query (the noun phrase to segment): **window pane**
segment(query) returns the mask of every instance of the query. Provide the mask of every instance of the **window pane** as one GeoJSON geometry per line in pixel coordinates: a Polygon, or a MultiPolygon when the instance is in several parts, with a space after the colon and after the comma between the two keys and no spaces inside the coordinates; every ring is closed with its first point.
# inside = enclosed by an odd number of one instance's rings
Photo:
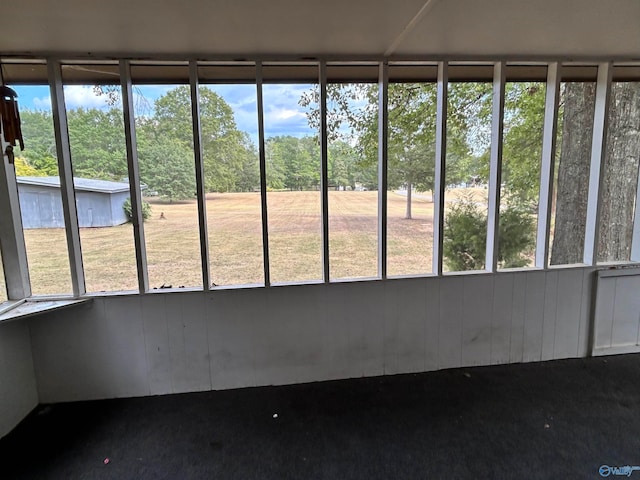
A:
{"type": "Polygon", "coordinates": [[[435,168],[436,98],[436,83],[391,83],[389,87],[388,116],[389,120],[388,157],[388,220],[387,271],[390,276],[397,275],[424,274],[432,272],[433,226],[433,195],[435,168]]]}
{"type": "Polygon", "coordinates": [[[552,209],[552,216],[550,236],[550,265],[561,265],[583,263],[591,151],[595,102],[595,82],[562,82],[561,87],[558,120],[558,138],[556,144],[556,169],[552,209]]]}
{"type": "Polygon", "coordinates": [[[488,180],[491,137],[492,83],[484,82],[453,82],[449,84],[448,99],[446,169],[445,180],[444,244],[443,251],[444,270],[448,271],[485,270],[488,196],[488,180]]]}
{"type": "Polygon", "coordinates": [[[503,156],[501,198],[498,239],[498,268],[533,267],[535,264],[535,248],[539,195],[546,85],[542,82],[507,82],[505,86],[505,100],[503,138],[503,156]]]}
{"type": "Polygon", "coordinates": [[[378,159],[377,84],[348,83],[350,84],[328,84],[328,171],[330,279],[338,279],[377,276],[378,194],[377,165],[378,159]]]}
{"type": "Polygon", "coordinates": [[[264,284],[259,158],[257,148],[258,139],[257,114],[257,93],[255,84],[217,84],[201,87],[200,106],[206,189],[211,278],[216,285],[264,284]]]}
{"type": "MultiPolygon", "coordinates": [[[[267,186],[270,272],[272,283],[315,280],[322,280],[321,214],[320,175],[320,154],[318,129],[309,125],[305,109],[298,104],[302,95],[318,89],[317,84],[269,84],[263,86],[265,143],[267,169],[266,176],[267,186]]],[[[317,103],[311,102],[307,108],[317,110],[317,103]]]]}
{"type": "MultiPolygon", "coordinates": [[[[202,274],[200,256],[200,245],[194,159],[190,89],[189,85],[134,85],[137,148],[141,182],[143,186],[143,212],[149,212],[144,224],[149,282],[150,288],[202,287],[202,274]]],[[[188,67],[184,67],[184,78],[188,81],[188,67]]],[[[131,68],[134,76],[136,67],[131,68]]]]}
{"type": "Polygon", "coordinates": [[[601,197],[601,210],[598,246],[598,262],[629,261],[630,257],[638,179],[638,169],[640,158],[640,82],[614,82],[612,85],[605,159],[603,167],[603,179],[601,197]]]}
{"type": "MultiPolygon", "coordinates": [[[[92,85],[65,85],[64,89],[71,151],[84,271],[87,292],[137,290],[138,284],[132,226],[125,213],[125,203],[130,195],[129,190],[123,117],[118,79],[118,68],[116,64],[112,68],[111,83],[96,87],[92,85]]],[[[83,66],[63,65],[63,81],[67,72],[72,73],[83,66]]]]}
{"type": "Polygon", "coordinates": [[[18,94],[25,147],[24,151],[16,150],[15,164],[20,205],[31,285],[33,295],[52,294],[70,294],[72,290],[68,252],[62,203],[49,86],[18,86],[14,88],[18,94]]]}

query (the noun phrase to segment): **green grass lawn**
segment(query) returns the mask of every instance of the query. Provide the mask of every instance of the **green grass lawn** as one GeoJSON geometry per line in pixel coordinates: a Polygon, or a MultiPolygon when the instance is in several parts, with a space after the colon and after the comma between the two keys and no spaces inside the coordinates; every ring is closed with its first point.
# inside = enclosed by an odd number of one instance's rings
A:
{"type": "MultiPolygon", "coordinates": [[[[259,193],[208,194],[207,213],[212,280],[218,285],[237,285],[263,282],[263,257],[260,200],[259,193]]],[[[268,192],[270,274],[272,283],[322,279],[322,272],[320,192],[268,192]]],[[[197,207],[195,201],[169,203],[153,200],[152,215],[144,224],[150,286],[202,287],[197,207]]],[[[332,279],[377,276],[377,192],[348,192],[330,191],[329,196],[330,265],[332,279]]],[[[132,225],[127,224],[115,227],[80,229],[87,291],[92,292],[138,289],[132,225]]],[[[407,275],[431,272],[432,257],[433,205],[427,195],[413,199],[413,219],[405,220],[406,197],[389,191],[388,200],[388,275],[407,275]]],[[[25,232],[33,294],[70,293],[71,287],[64,229],[34,229],[25,232]]]]}

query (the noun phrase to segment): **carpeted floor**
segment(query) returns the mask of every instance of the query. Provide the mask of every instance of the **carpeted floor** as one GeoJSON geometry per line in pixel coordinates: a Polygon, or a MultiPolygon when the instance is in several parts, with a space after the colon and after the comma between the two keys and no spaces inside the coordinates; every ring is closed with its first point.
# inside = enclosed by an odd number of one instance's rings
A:
{"type": "MultiPolygon", "coordinates": [[[[0,442],[0,479],[242,479],[600,479],[600,466],[640,466],[640,354],[613,357],[452,370],[413,375],[404,375],[299,385],[42,406],[0,442]]],[[[640,471],[631,471],[631,478],[640,478],[640,471]]]]}

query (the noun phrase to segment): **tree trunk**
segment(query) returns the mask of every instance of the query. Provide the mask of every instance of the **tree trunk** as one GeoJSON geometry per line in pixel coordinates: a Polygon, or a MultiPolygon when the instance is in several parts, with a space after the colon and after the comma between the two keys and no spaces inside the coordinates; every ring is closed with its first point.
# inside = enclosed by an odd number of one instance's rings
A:
{"type": "Polygon", "coordinates": [[[557,265],[579,263],[583,262],[583,248],[585,236],[587,202],[593,125],[595,90],[595,83],[572,82],[564,85],[563,97],[564,103],[564,113],[562,125],[562,138],[556,190],[556,208],[555,223],[550,264],[557,265]]]}
{"type": "Polygon", "coordinates": [[[407,198],[405,219],[412,219],[412,185],[411,181],[407,181],[407,193],[406,198],[407,198]]]}
{"type": "MultiPolygon", "coordinates": [[[[640,83],[613,83],[605,157],[602,167],[604,176],[601,194],[601,212],[598,243],[598,261],[628,260],[631,246],[633,222],[640,155],[640,83]]],[[[551,260],[552,265],[582,262],[585,232],[586,212],[594,110],[595,88],[594,83],[567,83],[564,92],[564,107],[563,134],[558,172],[555,226],[551,260]]]]}
{"type": "Polygon", "coordinates": [[[633,221],[640,156],[640,82],[619,82],[612,85],[609,121],[604,168],[604,178],[601,195],[602,199],[598,247],[598,261],[629,261],[633,230],[633,221]]]}

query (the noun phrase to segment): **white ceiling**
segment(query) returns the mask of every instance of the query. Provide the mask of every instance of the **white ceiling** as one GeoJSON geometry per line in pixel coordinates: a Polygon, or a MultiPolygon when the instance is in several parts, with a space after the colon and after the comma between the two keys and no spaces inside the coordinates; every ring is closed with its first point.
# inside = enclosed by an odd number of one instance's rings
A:
{"type": "Polygon", "coordinates": [[[640,0],[284,0],[54,0],[4,0],[0,9],[0,54],[49,54],[115,56],[253,57],[308,56],[361,57],[387,55],[401,57],[455,56],[596,58],[601,57],[640,59],[640,0]]]}

